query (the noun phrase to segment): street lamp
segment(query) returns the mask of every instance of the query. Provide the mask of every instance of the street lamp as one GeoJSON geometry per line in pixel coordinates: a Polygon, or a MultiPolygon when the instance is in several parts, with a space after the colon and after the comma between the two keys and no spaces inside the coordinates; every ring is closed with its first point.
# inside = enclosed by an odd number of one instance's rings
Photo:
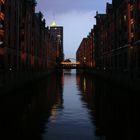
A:
{"type": "Polygon", "coordinates": [[[4,44],[2,43],[4,42],[0,41],[0,45],[4,44]]]}
{"type": "Polygon", "coordinates": [[[84,64],[86,61],[86,57],[84,57],[84,64]]]}
{"type": "Polygon", "coordinates": [[[85,67],[86,61],[86,57],[84,57],[84,69],[85,67]]]}

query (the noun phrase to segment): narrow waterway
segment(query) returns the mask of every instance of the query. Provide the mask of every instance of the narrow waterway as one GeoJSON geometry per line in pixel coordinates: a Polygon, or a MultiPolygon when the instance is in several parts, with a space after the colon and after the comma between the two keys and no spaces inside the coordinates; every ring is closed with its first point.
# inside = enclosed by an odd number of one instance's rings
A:
{"type": "MultiPolygon", "coordinates": [[[[60,97],[54,105],[51,110],[51,114],[48,120],[48,123],[46,123],[46,127],[45,132],[43,136],[43,140],[49,140],[47,139],[53,140],[57,140],[58,138],[62,140],[78,140],[76,139],[85,140],[93,140],[95,137],[95,127],[93,123],[91,118],[90,111],[87,107],[87,102],[85,102],[82,98],[82,94],[86,94],[86,91],[82,93],[80,90],[80,81],[78,76],[76,76],[76,72],[74,70],[70,71],[68,70],[64,70],[64,72],[62,76],[62,89],[63,87],[62,93],[60,92],[57,93],[63,96],[58,96],[60,97]]],[[[84,82],[83,85],[85,89],[86,87],[85,83],[84,82]]]]}
{"type": "Polygon", "coordinates": [[[107,81],[98,78],[91,75],[86,75],[82,73],[76,73],[76,70],[63,70],[63,71],[52,75],[37,82],[29,85],[24,88],[19,89],[14,92],[7,95],[1,95],[0,100],[0,126],[1,130],[0,134],[0,139],[7,140],[7,139],[30,140],[58,140],[56,139],[65,140],[132,140],[136,139],[139,135],[140,115],[139,111],[140,104],[139,100],[140,98],[140,94],[132,91],[127,91],[127,89],[123,89],[107,81]]]}

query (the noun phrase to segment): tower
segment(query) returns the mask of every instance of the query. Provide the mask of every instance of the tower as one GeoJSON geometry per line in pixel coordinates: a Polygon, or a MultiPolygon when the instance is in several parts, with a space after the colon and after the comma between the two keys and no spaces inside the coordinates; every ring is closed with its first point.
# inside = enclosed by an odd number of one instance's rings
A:
{"type": "Polygon", "coordinates": [[[57,52],[56,62],[59,63],[62,61],[63,61],[64,57],[63,50],[63,26],[57,26],[56,22],[54,21],[53,21],[50,27],[50,35],[54,38],[56,42],[57,52]]]}

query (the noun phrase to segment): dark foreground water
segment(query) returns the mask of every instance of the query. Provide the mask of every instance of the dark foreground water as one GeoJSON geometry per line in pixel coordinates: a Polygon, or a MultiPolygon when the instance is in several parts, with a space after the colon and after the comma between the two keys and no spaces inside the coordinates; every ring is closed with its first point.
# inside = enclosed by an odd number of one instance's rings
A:
{"type": "Polygon", "coordinates": [[[1,95],[0,100],[0,139],[5,140],[17,139],[20,140],[64,140],[132,140],[139,139],[140,115],[140,93],[137,93],[120,88],[116,86],[111,83],[102,80],[90,75],[78,74],[73,70],[69,71],[64,69],[64,73],[54,74],[49,77],[39,81],[37,83],[33,84],[9,94],[10,95],[1,95]]]}

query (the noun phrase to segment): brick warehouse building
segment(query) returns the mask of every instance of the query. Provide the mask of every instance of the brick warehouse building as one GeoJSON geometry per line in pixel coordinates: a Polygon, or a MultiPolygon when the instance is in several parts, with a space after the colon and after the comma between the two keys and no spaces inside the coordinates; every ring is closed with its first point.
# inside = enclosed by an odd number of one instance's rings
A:
{"type": "Polygon", "coordinates": [[[95,63],[94,54],[95,50],[94,41],[94,31],[92,28],[91,31],[87,37],[85,39],[84,37],[76,53],[76,60],[80,62],[83,67],[83,64],[86,68],[91,69],[95,68],[95,63]]]}
{"type": "Polygon", "coordinates": [[[86,50],[87,42],[87,38],[83,38],[83,40],[82,40],[80,45],[76,53],[76,61],[77,61],[81,63],[81,65],[84,65],[85,67],[86,63],[86,50]]]}
{"type": "Polygon", "coordinates": [[[55,39],[55,37],[51,35],[49,27],[45,27],[45,19],[43,19],[43,15],[41,12],[35,13],[36,0],[0,0],[0,88],[5,91],[6,87],[8,89],[14,88],[18,84],[24,83],[40,76],[51,72],[55,70],[56,65],[57,51],[57,45],[55,39]]]}
{"type": "MultiPolygon", "coordinates": [[[[96,67],[91,71],[97,73],[102,76],[113,80],[118,81],[118,83],[123,83],[128,86],[128,85],[132,85],[132,86],[137,88],[140,78],[140,53],[139,49],[140,45],[140,26],[139,28],[140,22],[140,0],[113,0],[111,4],[107,3],[106,8],[106,13],[104,14],[97,13],[95,17],[96,19],[96,24],[94,27],[94,37],[93,37],[95,49],[93,55],[93,60],[95,60],[96,67]]],[[[89,50],[86,46],[85,51],[89,50]]]]}

